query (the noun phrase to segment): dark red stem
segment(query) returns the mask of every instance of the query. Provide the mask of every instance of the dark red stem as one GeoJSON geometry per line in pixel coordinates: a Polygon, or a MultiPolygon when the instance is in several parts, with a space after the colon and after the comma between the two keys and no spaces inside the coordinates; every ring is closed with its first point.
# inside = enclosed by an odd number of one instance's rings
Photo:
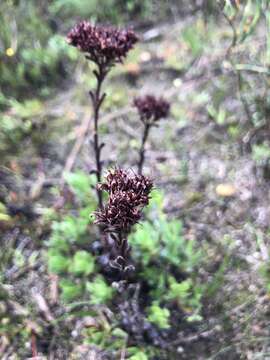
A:
{"type": "MultiPolygon", "coordinates": [[[[95,155],[96,168],[95,171],[97,183],[101,183],[102,171],[101,150],[104,144],[100,144],[99,139],[99,130],[98,126],[99,116],[99,111],[103,101],[105,97],[105,93],[101,94],[101,90],[102,84],[107,74],[107,70],[102,67],[104,66],[99,66],[97,71],[94,71],[94,74],[97,80],[96,88],[94,92],[90,91],[90,95],[91,97],[94,115],[94,135],[93,144],[95,155]]],[[[99,209],[103,207],[103,202],[102,191],[97,187],[96,189],[99,209]]]]}
{"type": "Polygon", "coordinates": [[[144,123],[144,131],[143,135],[140,149],[139,154],[138,171],[138,172],[141,176],[142,172],[145,158],[145,144],[147,140],[149,133],[149,129],[150,131],[151,124],[147,123],[144,123]]]}

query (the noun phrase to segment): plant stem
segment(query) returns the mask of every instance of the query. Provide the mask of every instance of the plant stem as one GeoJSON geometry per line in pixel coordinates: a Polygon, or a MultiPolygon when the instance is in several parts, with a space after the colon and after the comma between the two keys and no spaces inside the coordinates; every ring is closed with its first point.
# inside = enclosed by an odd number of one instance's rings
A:
{"type": "MultiPolygon", "coordinates": [[[[89,95],[90,94],[92,102],[94,117],[94,129],[93,144],[95,155],[96,168],[95,171],[97,183],[101,182],[102,173],[101,150],[105,143],[100,144],[99,139],[99,130],[98,126],[99,116],[99,111],[103,101],[105,97],[105,93],[101,94],[101,90],[102,84],[106,76],[107,72],[102,66],[99,66],[97,72],[95,69],[94,74],[97,80],[96,88],[95,88],[94,92],[90,91],[89,95]]],[[[103,207],[103,202],[102,191],[96,187],[97,196],[98,200],[98,207],[101,208],[103,207]]]]}
{"type": "Polygon", "coordinates": [[[145,144],[147,140],[149,133],[149,129],[150,131],[151,124],[147,123],[145,123],[144,126],[144,131],[139,154],[140,155],[138,165],[138,172],[141,176],[142,172],[145,158],[145,144]]]}
{"type": "MultiPolygon", "coordinates": [[[[243,109],[248,120],[251,125],[253,127],[252,114],[247,101],[243,92],[244,81],[240,71],[242,69],[237,69],[235,65],[234,64],[234,68],[236,72],[237,84],[239,96],[239,98],[242,104],[243,109]]],[[[236,46],[238,42],[238,36],[237,29],[234,22],[235,16],[234,16],[232,20],[224,11],[222,7],[220,7],[223,15],[226,20],[230,26],[232,30],[233,35],[232,42],[227,51],[226,57],[230,58],[232,51],[236,46]]]]}

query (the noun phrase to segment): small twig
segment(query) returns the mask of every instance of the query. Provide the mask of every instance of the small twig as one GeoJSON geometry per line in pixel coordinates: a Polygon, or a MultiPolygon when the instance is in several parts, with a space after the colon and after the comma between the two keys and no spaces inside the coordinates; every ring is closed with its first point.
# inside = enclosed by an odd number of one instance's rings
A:
{"type": "Polygon", "coordinates": [[[208,338],[214,335],[217,331],[218,330],[214,328],[197,334],[192,335],[188,337],[184,338],[181,335],[180,337],[182,338],[178,339],[172,343],[173,345],[184,344],[190,344],[199,340],[208,338]]]}
{"type": "Polygon", "coordinates": [[[137,137],[137,131],[126,122],[128,121],[125,121],[125,117],[123,115],[121,119],[120,117],[118,121],[119,125],[119,131],[123,132],[126,135],[130,138],[132,139],[137,137]]]}
{"type": "Polygon", "coordinates": [[[53,349],[55,345],[56,341],[58,337],[56,333],[55,334],[55,330],[53,334],[51,337],[50,343],[49,346],[48,355],[49,353],[48,360],[54,360],[55,358],[55,354],[53,354],[53,349]]]}
{"type": "Polygon", "coordinates": [[[37,181],[35,182],[31,188],[29,193],[29,197],[32,201],[38,199],[40,196],[43,188],[46,182],[46,178],[44,172],[41,172],[38,177],[37,181]]]}
{"type": "Polygon", "coordinates": [[[40,311],[44,314],[45,319],[49,322],[52,322],[54,319],[51,313],[47,303],[43,296],[41,294],[35,293],[34,296],[34,298],[40,311]]]}
{"type": "Polygon", "coordinates": [[[57,275],[51,274],[50,277],[51,282],[50,283],[50,304],[54,305],[55,304],[58,302],[59,295],[58,290],[58,281],[59,283],[58,277],[57,275]]]}
{"type": "Polygon", "coordinates": [[[242,75],[240,71],[237,71],[237,83],[239,96],[245,113],[248,120],[251,125],[253,125],[252,119],[252,115],[249,108],[248,102],[247,102],[245,97],[243,93],[243,80],[242,75]]]}
{"type": "Polygon", "coordinates": [[[120,360],[125,360],[126,354],[126,343],[121,350],[121,353],[120,360]]]}
{"type": "Polygon", "coordinates": [[[235,68],[238,71],[243,71],[258,74],[263,74],[270,75],[270,72],[268,68],[263,66],[248,64],[237,64],[236,63],[235,68]]]}
{"type": "Polygon", "coordinates": [[[108,112],[110,113],[103,115],[105,116],[100,117],[100,122],[101,120],[104,125],[104,123],[108,123],[111,121],[125,116],[131,113],[135,112],[134,108],[128,105],[129,106],[126,106],[121,109],[117,109],[117,110],[113,112],[108,112]]]}
{"type": "Polygon", "coordinates": [[[32,328],[31,333],[31,342],[32,358],[35,359],[36,359],[38,355],[37,348],[36,340],[36,336],[32,328]]]}
{"type": "Polygon", "coordinates": [[[230,45],[227,50],[226,55],[228,57],[230,56],[232,49],[236,46],[237,42],[237,38],[238,38],[237,34],[237,30],[235,26],[233,20],[235,19],[232,19],[225,13],[223,8],[222,7],[220,3],[219,2],[219,6],[221,10],[223,16],[226,20],[230,26],[232,30],[233,35],[231,44],[230,45]]]}
{"type": "Polygon", "coordinates": [[[79,154],[82,147],[85,141],[85,139],[88,133],[91,121],[91,118],[85,116],[84,120],[82,124],[80,133],[76,140],[76,141],[68,157],[67,158],[64,168],[62,177],[60,185],[63,186],[65,181],[64,178],[64,174],[71,171],[75,163],[76,159],[79,154]]]}
{"type": "Polygon", "coordinates": [[[6,350],[9,344],[9,340],[8,340],[7,336],[3,335],[2,334],[1,339],[0,354],[2,354],[6,353],[6,350]]]}
{"type": "MultiPolygon", "coordinates": [[[[238,70],[236,66],[234,66],[236,73],[237,84],[239,96],[241,102],[245,113],[248,120],[251,125],[252,123],[252,115],[250,111],[248,103],[243,93],[243,80],[241,72],[238,70]]],[[[224,11],[224,10],[220,4],[220,7],[222,14],[227,21],[231,28],[233,33],[232,41],[228,49],[227,50],[226,56],[228,57],[231,55],[232,49],[236,47],[238,39],[237,29],[236,28],[234,22],[233,23],[234,17],[232,20],[224,11]]]]}
{"type": "MultiPolygon", "coordinates": [[[[82,148],[89,131],[92,119],[88,116],[85,116],[84,120],[80,128],[80,132],[68,156],[63,170],[63,174],[68,173],[66,172],[71,172],[75,164],[77,158],[82,148]]],[[[122,109],[114,111],[104,115],[102,118],[101,116],[99,120],[103,123],[107,123],[120,117],[125,116],[129,113],[134,111],[132,107],[128,106],[127,106],[122,109]]],[[[59,186],[63,186],[65,182],[64,177],[63,175],[59,186]]]]}

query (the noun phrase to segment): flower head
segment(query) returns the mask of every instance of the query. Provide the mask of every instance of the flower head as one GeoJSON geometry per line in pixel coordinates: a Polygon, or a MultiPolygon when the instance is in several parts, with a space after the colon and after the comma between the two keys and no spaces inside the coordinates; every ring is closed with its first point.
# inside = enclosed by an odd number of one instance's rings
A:
{"type": "Polygon", "coordinates": [[[146,95],[146,96],[135,98],[134,102],[134,106],[137,108],[140,118],[143,122],[148,123],[150,124],[168,116],[170,105],[163,97],[157,98],[151,95],[146,95]]]}
{"type": "Polygon", "coordinates": [[[142,175],[139,175],[119,169],[114,170],[109,172],[106,178],[106,182],[100,185],[100,189],[108,192],[109,196],[108,201],[104,208],[95,213],[96,223],[105,225],[106,229],[111,231],[126,234],[130,232],[132,226],[139,222],[142,214],[142,210],[149,202],[150,195],[153,185],[152,181],[148,178],[142,175]]]}
{"type": "Polygon", "coordinates": [[[117,62],[122,62],[123,58],[125,58],[129,50],[133,48],[134,44],[138,41],[138,38],[132,30],[123,29],[119,29],[111,26],[93,25],[86,21],[82,21],[69,31],[67,37],[69,44],[76,47],[82,52],[86,53],[87,58],[101,66],[110,66],[117,62]]]}

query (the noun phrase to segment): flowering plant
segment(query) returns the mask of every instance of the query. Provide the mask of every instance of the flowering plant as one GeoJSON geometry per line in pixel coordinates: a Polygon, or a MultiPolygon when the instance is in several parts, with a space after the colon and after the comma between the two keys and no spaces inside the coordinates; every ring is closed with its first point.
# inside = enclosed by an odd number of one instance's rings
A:
{"type": "Polygon", "coordinates": [[[167,117],[169,113],[170,108],[170,104],[162,97],[158,98],[152,95],[146,95],[146,96],[135,98],[133,103],[136,108],[139,115],[140,120],[144,123],[144,130],[142,138],[141,146],[139,154],[138,171],[139,174],[143,174],[142,173],[145,157],[145,144],[148,138],[151,126],[157,126],[157,122],[161,119],[167,117]]]}
{"type": "MultiPolygon", "coordinates": [[[[85,20],[75,25],[70,31],[67,36],[67,40],[69,44],[76,47],[77,49],[86,54],[86,59],[87,59],[95,63],[97,67],[93,72],[93,73],[96,78],[96,88],[92,91],[89,92],[92,103],[94,122],[94,133],[92,142],[95,154],[95,168],[92,172],[96,174],[97,182],[101,182],[102,174],[101,150],[105,144],[99,142],[99,115],[101,106],[105,98],[106,94],[102,92],[102,85],[111,67],[120,62],[127,56],[128,51],[132,49],[134,45],[138,40],[137,36],[132,30],[120,29],[111,26],[93,25],[85,20]]],[[[100,188],[97,188],[97,193],[99,208],[102,208],[103,204],[102,192],[100,188]]]]}
{"type": "Polygon", "coordinates": [[[112,265],[120,270],[131,269],[127,265],[129,250],[127,239],[127,237],[131,230],[132,226],[139,222],[141,218],[143,209],[149,202],[150,195],[153,185],[152,181],[148,178],[142,175],[137,175],[133,173],[125,171],[121,169],[116,169],[109,172],[106,178],[106,182],[99,185],[100,189],[106,191],[109,195],[107,203],[103,208],[98,210],[95,214],[96,219],[96,223],[102,225],[104,229],[104,231],[112,235],[116,248],[117,258],[113,260],[112,265]]]}
{"type": "Polygon", "coordinates": [[[78,48],[78,49],[86,54],[86,58],[94,62],[99,66],[107,68],[118,62],[122,62],[129,50],[131,50],[138,39],[136,35],[132,30],[120,29],[111,26],[93,25],[86,21],[82,21],[75,26],[69,33],[67,37],[70,44],[78,48]]]}
{"type": "Polygon", "coordinates": [[[147,95],[143,97],[134,98],[134,106],[136,107],[139,114],[140,118],[143,123],[151,124],[155,123],[162,118],[163,118],[167,117],[169,112],[170,106],[168,102],[163,98],[162,97],[158,98],[151,95],[147,95]]]}

